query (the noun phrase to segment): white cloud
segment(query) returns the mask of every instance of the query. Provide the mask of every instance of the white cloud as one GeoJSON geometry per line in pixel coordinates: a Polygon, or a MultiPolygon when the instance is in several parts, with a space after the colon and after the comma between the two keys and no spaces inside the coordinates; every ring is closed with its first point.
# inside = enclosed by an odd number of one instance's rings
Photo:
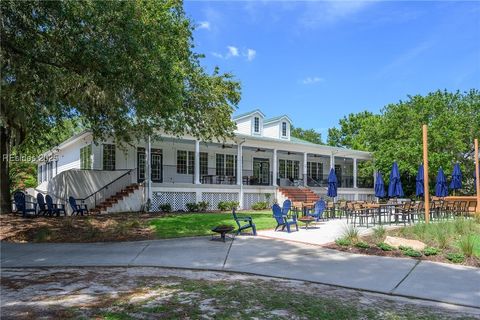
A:
{"type": "Polygon", "coordinates": [[[239,56],[239,51],[237,47],[233,46],[227,46],[229,53],[228,51],[228,55],[236,57],[237,56],[239,56]]]}
{"type": "Polygon", "coordinates": [[[316,76],[312,77],[308,77],[302,80],[302,83],[306,85],[313,84],[326,81],[324,80],[326,79],[316,76]]]}
{"type": "Polygon", "coordinates": [[[201,22],[200,22],[197,28],[198,29],[204,29],[209,30],[211,29],[210,22],[208,21],[203,21],[201,22]]]}
{"type": "Polygon", "coordinates": [[[252,61],[255,58],[256,54],[256,50],[252,49],[248,48],[250,49],[247,49],[247,55],[246,53],[247,59],[248,61],[252,61]]]}
{"type": "Polygon", "coordinates": [[[256,56],[256,50],[249,48],[245,50],[243,48],[240,52],[240,50],[238,47],[232,46],[227,46],[227,51],[224,53],[214,52],[210,53],[215,57],[221,59],[227,59],[239,57],[245,57],[247,61],[253,61],[256,56]]]}
{"type": "Polygon", "coordinates": [[[336,23],[337,21],[342,20],[355,15],[375,3],[375,1],[367,0],[360,0],[358,1],[333,1],[311,2],[307,3],[305,12],[300,21],[303,26],[310,28],[314,28],[323,25],[336,23]]]}
{"type": "Polygon", "coordinates": [[[222,59],[225,57],[221,54],[216,52],[212,52],[212,54],[213,56],[218,58],[222,59]]]}

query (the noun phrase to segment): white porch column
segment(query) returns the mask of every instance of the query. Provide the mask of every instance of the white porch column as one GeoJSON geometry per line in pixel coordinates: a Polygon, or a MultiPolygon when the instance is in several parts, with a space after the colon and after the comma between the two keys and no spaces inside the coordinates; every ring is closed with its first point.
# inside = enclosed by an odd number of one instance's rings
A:
{"type": "Polygon", "coordinates": [[[243,159],[242,145],[240,142],[237,146],[237,171],[236,176],[237,174],[237,179],[236,184],[238,185],[242,185],[243,181],[243,176],[242,174],[243,170],[242,166],[243,164],[242,157],[243,159]]]}
{"type": "Polygon", "coordinates": [[[353,158],[353,187],[356,188],[357,188],[357,159],[355,158],[353,158]]]}
{"type": "Polygon", "coordinates": [[[335,160],[334,153],[332,153],[330,157],[330,166],[331,170],[333,168],[334,170],[335,166],[335,160]]]}
{"type": "Polygon", "coordinates": [[[195,140],[195,149],[194,168],[194,184],[200,184],[200,142],[199,140],[195,140]]]}
{"type": "Polygon", "coordinates": [[[277,149],[274,149],[273,152],[273,158],[272,175],[272,184],[273,186],[277,186],[278,168],[277,151],[277,149]]]}
{"type": "Polygon", "coordinates": [[[148,143],[146,159],[147,167],[146,176],[148,192],[147,195],[147,199],[152,199],[151,177],[151,139],[149,135],[148,139],[148,143]]]}
{"type": "Polygon", "coordinates": [[[306,187],[308,184],[307,169],[307,165],[308,153],[306,152],[304,152],[303,157],[303,178],[304,186],[306,187]]]}

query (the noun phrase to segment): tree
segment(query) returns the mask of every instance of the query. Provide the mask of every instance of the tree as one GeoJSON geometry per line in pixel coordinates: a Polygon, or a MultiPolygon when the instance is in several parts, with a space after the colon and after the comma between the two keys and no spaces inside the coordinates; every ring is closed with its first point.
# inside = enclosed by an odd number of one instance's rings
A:
{"type": "Polygon", "coordinates": [[[291,132],[291,136],[317,144],[322,144],[321,134],[317,132],[313,129],[305,129],[294,127],[292,125],[291,132]]]}
{"type": "MultiPolygon", "coordinates": [[[[229,117],[240,99],[240,85],[231,74],[221,74],[217,68],[210,76],[200,65],[200,55],[193,52],[192,24],[186,17],[180,1],[87,1],[1,1],[1,53],[2,65],[0,135],[0,154],[9,154],[15,145],[19,153],[42,141],[52,129],[61,125],[68,119],[79,117],[82,126],[92,131],[96,140],[110,135],[123,144],[148,136],[157,137],[159,129],[172,134],[190,134],[204,140],[223,139],[232,135],[234,126],[229,117]]],[[[0,212],[10,211],[9,194],[8,163],[2,156],[0,192],[0,212]]]]}
{"type": "Polygon", "coordinates": [[[369,128],[374,125],[374,122],[379,120],[379,116],[367,111],[362,111],[364,112],[350,114],[339,120],[340,128],[330,128],[328,131],[328,135],[327,144],[331,146],[344,147],[359,150],[364,150],[368,151],[369,147],[366,138],[366,132],[363,128],[369,128]]]}
{"type": "Polygon", "coordinates": [[[329,142],[335,141],[340,146],[360,149],[373,152],[375,168],[381,171],[388,182],[388,177],[393,161],[398,161],[406,195],[414,195],[415,179],[419,164],[423,162],[422,149],[422,125],[427,124],[429,128],[429,172],[432,186],[438,170],[442,166],[447,176],[451,174],[454,163],[459,162],[467,181],[472,176],[473,168],[473,139],[480,136],[480,92],[473,89],[465,93],[458,92],[436,91],[423,96],[418,95],[408,96],[407,100],[385,106],[379,115],[367,116],[363,113],[356,115],[351,115],[340,122],[340,129],[329,130],[329,142]]]}

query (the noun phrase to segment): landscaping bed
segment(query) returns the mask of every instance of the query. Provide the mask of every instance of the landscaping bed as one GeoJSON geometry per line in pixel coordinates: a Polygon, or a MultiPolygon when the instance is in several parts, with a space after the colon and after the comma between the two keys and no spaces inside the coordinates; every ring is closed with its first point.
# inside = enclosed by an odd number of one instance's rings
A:
{"type": "Polygon", "coordinates": [[[373,229],[373,233],[365,236],[359,236],[358,231],[350,225],[345,231],[342,237],[325,247],[342,251],[372,255],[396,257],[407,257],[422,260],[460,264],[477,267],[480,267],[480,221],[477,219],[458,219],[451,221],[434,222],[430,224],[420,223],[415,225],[388,230],[382,227],[377,227],[373,229]],[[385,243],[387,236],[420,241],[427,246],[423,249],[416,249],[406,246],[395,247],[385,243]]]}
{"type": "MultiPolygon", "coordinates": [[[[118,213],[68,217],[46,217],[24,218],[19,215],[13,214],[0,215],[0,240],[11,242],[88,242],[123,241],[132,241],[168,238],[211,235],[213,227],[220,225],[231,225],[237,227],[230,212],[202,213],[118,213]]],[[[252,216],[258,230],[273,228],[275,224],[270,211],[261,211],[257,212],[242,212],[238,214],[252,216]]]]}

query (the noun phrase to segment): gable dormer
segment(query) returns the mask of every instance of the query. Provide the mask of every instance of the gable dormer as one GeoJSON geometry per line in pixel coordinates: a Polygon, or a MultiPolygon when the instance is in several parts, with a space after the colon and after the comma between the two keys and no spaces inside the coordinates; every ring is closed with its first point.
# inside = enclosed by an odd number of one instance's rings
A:
{"type": "Polygon", "coordinates": [[[269,119],[264,120],[264,136],[272,138],[290,140],[290,134],[292,122],[288,116],[285,115],[269,119]]]}
{"type": "Polygon", "coordinates": [[[232,120],[236,123],[237,127],[236,133],[238,133],[255,136],[262,136],[263,132],[264,120],[265,116],[260,110],[256,109],[256,110],[236,116],[232,120]]]}

